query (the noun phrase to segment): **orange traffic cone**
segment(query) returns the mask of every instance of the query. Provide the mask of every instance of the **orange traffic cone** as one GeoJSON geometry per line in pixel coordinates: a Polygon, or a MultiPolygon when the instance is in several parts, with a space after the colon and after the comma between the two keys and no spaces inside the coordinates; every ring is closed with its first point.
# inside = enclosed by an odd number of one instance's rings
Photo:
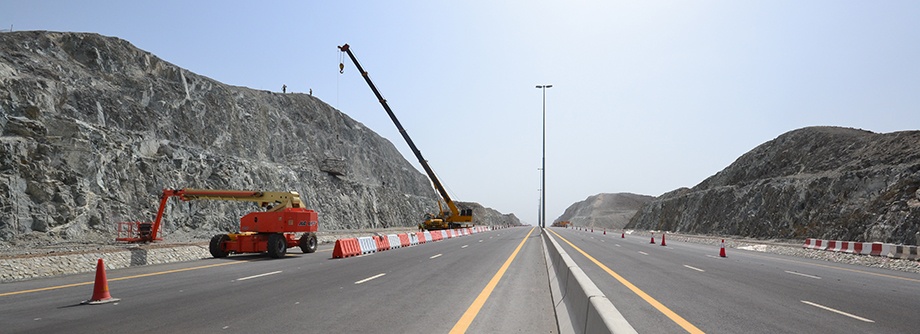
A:
{"type": "Polygon", "coordinates": [[[661,244],[659,245],[663,246],[666,246],[665,235],[665,233],[663,233],[661,237],[661,244]]]}
{"type": "Polygon", "coordinates": [[[80,304],[88,304],[92,305],[116,302],[121,299],[111,297],[108,287],[103,260],[100,258],[97,263],[95,281],[93,294],[91,300],[84,301],[80,304]]]}
{"type": "Polygon", "coordinates": [[[722,239],[720,250],[720,257],[726,257],[726,254],[724,246],[724,239],[722,239]]]}
{"type": "Polygon", "coordinates": [[[621,235],[621,238],[625,238],[625,231],[623,231],[621,235]]]}
{"type": "Polygon", "coordinates": [[[651,239],[650,243],[652,244],[655,244],[656,243],[654,239],[654,235],[652,232],[651,239]]]}
{"type": "Polygon", "coordinates": [[[604,228],[603,234],[606,235],[606,228],[604,228]]]}

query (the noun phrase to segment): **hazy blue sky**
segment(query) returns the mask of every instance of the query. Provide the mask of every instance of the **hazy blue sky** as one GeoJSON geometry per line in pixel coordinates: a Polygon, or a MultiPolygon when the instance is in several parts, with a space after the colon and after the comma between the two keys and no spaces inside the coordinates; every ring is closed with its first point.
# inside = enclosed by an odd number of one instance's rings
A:
{"type": "Polygon", "coordinates": [[[176,65],[227,84],[279,91],[284,83],[290,91],[304,92],[311,88],[318,97],[392,141],[414,165],[416,160],[350,61],[340,76],[338,44],[348,43],[455,199],[480,203],[506,213],[512,212],[527,223],[536,223],[540,188],[542,94],[534,85],[553,84],[546,97],[547,217],[551,222],[571,204],[598,193],[629,192],[656,196],[679,187],[691,187],[724,168],[745,152],[788,131],[814,125],[846,126],[878,132],[917,130],[920,125],[920,1],[449,1],[0,1],[0,29],[95,32],[124,39],[176,65]]]}

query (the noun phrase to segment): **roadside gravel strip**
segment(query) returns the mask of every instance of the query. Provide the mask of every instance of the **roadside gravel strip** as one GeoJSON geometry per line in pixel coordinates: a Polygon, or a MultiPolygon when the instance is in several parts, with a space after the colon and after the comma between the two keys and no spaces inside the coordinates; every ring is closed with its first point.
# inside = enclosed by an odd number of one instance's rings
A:
{"type": "MultiPolygon", "coordinates": [[[[915,273],[920,273],[920,261],[901,259],[892,259],[887,257],[860,255],[802,248],[803,241],[769,241],[750,239],[734,239],[724,238],[726,248],[730,248],[754,251],[821,260],[837,263],[842,263],[915,273]]],[[[699,236],[667,233],[667,241],[679,241],[714,245],[717,250],[723,237],[699,236]]],[[[655,234],[660,237],[660,232],[655,234]]]]}
{"type": "MultiPolygon", "coordinates": [[[[172,242],[168,240],[151,244],[99,243],[78,243],[72,242],[38,246],[16,245],[18,246],[0,248],[0,283],[89,272],[94,271],[98,258],[104,258],[107,269],[112,269],[146,265],[188,261],[211,257],[208,248],[209,240],[184,240],[184,242],[172,242]]],[[[392,228],[343,231],[321,231],[317,233],[318,244],[334,243],[338,238],[353,238],[384,234],[402,233],[416,231],[416,228],[392,228]]]]}

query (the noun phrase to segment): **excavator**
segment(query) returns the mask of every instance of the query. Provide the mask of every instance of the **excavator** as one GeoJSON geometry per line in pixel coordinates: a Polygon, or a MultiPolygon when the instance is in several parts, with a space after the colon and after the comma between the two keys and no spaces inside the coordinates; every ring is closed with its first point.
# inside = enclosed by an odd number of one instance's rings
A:
{"type": "Polygon", "coordinates": [[[254,202],[266,210],[246,214],[240,220],[240,233],[217,234],[210,240],[209,251],[216,258],[223,258],[231,254],[248,253],[267,253],[274,258],[284,257],[288,248],[299,246],[303,253],[314,253],[317,248],[316,232],[318,228],[318,216],[315,211],[306,209],[297,192],[271,192],[240,190],[213,190],[184,188],[186,189],[164,189],[160,201],[160,205],[154,222],[120,222],[117,229],[118,233],[116,241],[135,243],[159,241],[159,233],[162,221],[169,198],[176,197],[182,201],[203,200],[214,200],[254,202]]]}
{"type": "MultiPolygon", "coordinates": [[[[447,192],[412,140],[395,115],[388,104],[362,67],[350,49],[348,43],[338,47],[340,51],[347,54],[363,77],[397,128],[404,139],[408,144],[434,186],[441,196],[450,211],[445,211],[440,200],[438,201],[439,213],[435,214],[429,213],[425,215],[425,219],[421,226],[425,229],[433,230],[451,229],[472,226],[473,217],[472,213],[472,209],[459,209],[447,192]]],[[[340,62],[339,67],[340,73],[344,73],[344,62],[340,62]]]]}

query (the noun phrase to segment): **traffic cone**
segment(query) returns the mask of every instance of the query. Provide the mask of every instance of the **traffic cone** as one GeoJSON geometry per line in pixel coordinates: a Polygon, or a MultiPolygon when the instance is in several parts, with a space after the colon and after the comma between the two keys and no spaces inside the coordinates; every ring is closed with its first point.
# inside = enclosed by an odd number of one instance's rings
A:
{"type": "Polygon", "coordinates": [[[120,300],[111,296],[108,288],[103,259],[99,258],[97,264],[95,281],[93,294],[91,300],[84,301],[80,304],[88,304],[92,305],[116,302],[120,300]]]}
{"type": "Polygon", "coordinates": [[[661,246],[666,246],[665,235],[665,233],[663,233],[661,237],[661,246]]]}
{"type": "Polygon", "coordinates": [[[591,233],[595,232],[593,230],[593,226],[591,229],[591,233]]]}
{"type": "Polygon", "coordinates": [[[724,240],[723,238],[721,242],[720,253],[720,257],[726,257],[726,254],[724,246],[724,240]]]}
{"type": "Polygon", "coordinates": [[[650,243],[652,244],[655,244],[656,243],[654,239],[654,235],[652,232],[651,239],[650,243]]]}
{"type": "Polygon", "coordinates": [[[606,228],[604,228],[603,236],[604,235],[606,235],[606,228]]]}
{"type": "Polygon", "coordinates": [[[625,238],[625,230],[621,232],[621,238],[625,238]]]}

